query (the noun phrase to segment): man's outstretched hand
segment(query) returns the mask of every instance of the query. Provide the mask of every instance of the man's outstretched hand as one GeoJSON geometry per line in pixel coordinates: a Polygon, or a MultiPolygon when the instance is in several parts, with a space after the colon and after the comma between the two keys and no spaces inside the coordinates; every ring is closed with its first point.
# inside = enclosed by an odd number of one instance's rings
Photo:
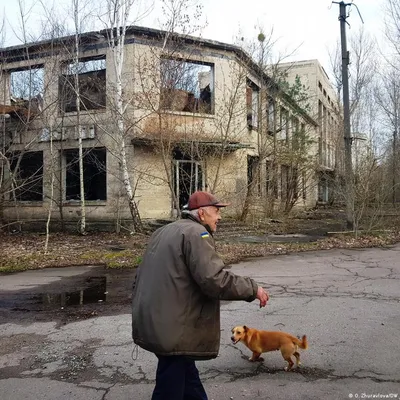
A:
{"type": "Polygon", "coordinates": [[[267,292],[260,286],[258,286],[257,295],[257,299],[259,299],[260,303],[260,308],[266,306],[268,299],[269,301],[269,296],[267,292]]]}

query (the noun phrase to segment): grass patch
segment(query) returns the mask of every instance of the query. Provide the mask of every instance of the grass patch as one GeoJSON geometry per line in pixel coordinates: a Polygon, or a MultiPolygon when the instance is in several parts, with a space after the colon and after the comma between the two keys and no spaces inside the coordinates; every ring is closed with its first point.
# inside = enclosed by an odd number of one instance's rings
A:
{"type": "Polygon", "coordinates": [[[106,268],[113,269],[122,269],[137,268],[141,261],[142,261],[142,257],[141,256],[137,256],[131,257],[133,256],[126,257],[126,256],[122,258],[113,258],[110,260],[106,261],[106,268]]]}
{"type": "MultiPolygon", "coordinates": [[[[143,235],[129,236],[116,235],[111,233],[97,233],[83,237],[78,235],[60,234],[52,235],[49,245],[49,250],[47,254],[43,254],[43,237],[36,234],[9,235],[0,232],[0,273],[8,273],[52,267],[61,267],[95,265],[103,265],[111,269],[132,269],[140,265],[149,238],[143,235]]],[[[305,251],[339,248],[381,247],[393,244],[400,241],[400,234],[396,231],[383,231],[374,231],[374,235],[362,235],[358,236],[341,234],[326,236],[322,239],[315,242],[295,243],[243,243],[229,237],[222,241],[217,241],[217,251],[226,264],[234,263],[251,258],[305,251]]],[[[248,235],[247,226],[240,225],[235,228],[236,237],[242,235],[248,235]]],[[[291,232],[303,232],[300,230],[291,230],[291,232]]]]}
{"type": "Polygon", "coordinates": [[[127,250],[124,250],[122,251],[107,253],[104,254],[104,258],[108,260],[113,260],[121,258],[129,257],[131,255],[131,251],[127,250]]]}
{"type": "Polygon", "coordinates": [[[11,260],[9,262],[3,263],[0,266],[0,273],[7,273],[20,272],[25,271],[33,268],[29,268],[29,265],[28,265],[21,263],[15,263],[15,261],[11,260]]]}

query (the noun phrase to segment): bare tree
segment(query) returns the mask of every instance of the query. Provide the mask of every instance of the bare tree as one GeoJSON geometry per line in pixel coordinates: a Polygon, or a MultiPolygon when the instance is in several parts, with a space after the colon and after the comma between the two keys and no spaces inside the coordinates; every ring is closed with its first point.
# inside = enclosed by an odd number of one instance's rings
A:
{"type": "Polygon", "coordinates": [[[391,143],[391,149],[389,158],[389,162],[392,166],[391,170],[392,180],[392,201],[393,207],[395,206],[398,198],[397,194],[399,183],[397,178],[398,174],[398,163],[397,161],[399,157],[398,150],[398,146],[397,142],[398,138],[400,123],[400,87],[399,83],[400,75],[399,69],[389,66],[387,71],[381,77],[380,84],[376,89],[375,93],[378,105],[382,114],[381,122],[390,136],[389,143],[391,143]]]}
{"type": "Polygon", "coordinates": [[[198,113],[213,113],[212,105],[213,87],[212,70],[209,64],[196,61],[199,57],[193,57],[191,52],[201,52],[200,47],[185,45],[186,38],[200,28],[202,10],[197,1],[189,0],[165,0],[161,2],[163,11],[162,30],[146,39],[146,52],[139,53],[136,62],[139,90],[136,94],[136,108],[142,110],[142,117],[148,116],[144,125],[135,134],[151,140],[154,151],[160,155],[163,169],[162,173],[140,169],[144,179],[155,179],[168,187],[175,216],[179,215],[180,209],[184,204],[184,197],[180,196],[176,178],[180,176],[188,194],[202,187],[202,166],[203,148],[197,144],[205,132],[204,122],[194,115],[198,113]]]}
{"type": "Polygon", "coordinates": [[[398,115],[399,111],[398,106],[398,82],[396,81],[400,67],[400,48],[399,44],[400,32],[400,24],[399,20],[400,12],[400,2],[397,0],[385,0],[385,32],[389,48],[394,49],[394,54],[389,60],[386,56],[388,67],[388,73],[382,77],[384,83],[380,92],[380,100],[382,100],[382,91],[386,92],[386,99],[388,103],[382,105],[382,101],[379,102],[386,118],[390,125],[389,131],[391,134],[391,144],[392,149],[391,153],[392,175],[392,203],[394,207],[398,200],[396,192],[399,184],[397,179],[398,169],[398,144],[399,126],[398,115]]]}
{"type": "Polygon", "coordinates": [[[257,157],[251,160],[246,196],[241,215],[242,220],[246,219],[253,204],[263,202],[266,216],[272,216],[277,210],[276,204],[280,195],[281,199],[279,210],[286,214],[290,212],[295,204],[301,200],[305,200],[306,193],[313,181],[312,177],[315,173],[316,166],[315,162],[316,156],[311,150],[314,142],[308,128],[308,124],[304,123],[310,111],[308,90],[303,85],[298,75],[292,84],[287,79],[287,67],[280,66],[285,58],[281,53],[277,59],[274,55],[274,48],[275,42],[272,36],[273,30],[267,38],[262,31],[258,36],[258,45],[246,45],[253,53],[253,57],[256,61],[256,67],[260,90],[259,114],[257,152],[257,157]],[[280,189],[278,184],[279,176],[281,182],[280,189]],[[265,186],[260,184],[265,181],[265,186]]]}
{"type": "MultiPolygon", "coordinates": [[[[26,33],[28,29],[28,18],[29,14],[24,11],[24,2],[19,2],[19,7],[21,23],[21,34],[24,47],[25,61],[27,65],[24,69],[17,71],[2,68],[3,97],[0,102],[3,116],[3,144],[0,157],[3,163],[1,183],[2,201],[8,198],[14,201],[16,211],[20,209],[19,205],[21,200],[36,201],[42,201],[45,207],[47,198],[49,202],[49,210],[46,225],[46,232],[45,253],[47,249],[49,236],[49,228],[52,205],[54,200],[53,189],[55,169],[51,168],[49,172],[50,178],[50,188],[49,192],[43,189],[47,175],[43,171],[43,153],[35,147],[38,142],[45,141],[50,138],[49,134],[52,130],[51,119],[47,119],[46,115],[54,115],[54,104],[49,101],[44,102],[45,94],[50,84],[51,70],[45,83],[44,68],[37,67],[32,60],[31,48],[28,42],[29,38],[26,33]]],[[[8,59],[3,59],[4,67],[8,59]]],[[[50,165],[54,166],[52,160],[50,165]]]]}
{"type": "Polygon", "coordinates": [[[131,128],[127,123],[128,108],[132,105],[133,97],[125,96],[123,88],[124,86],[124,80],[123,71],[125,59],[125,41],[130,13],[135,3],[135,0],[107,0],[106,25],[108,29],[108,43],[112,56],[112,65],[115,81],[112,86],[110,85],[111,94],[110,98],[111,106],[111,111],[115,119],[117,127],[116,138],[118,149],[123,182],[135,231],[140,233],[144,230],[135,197],[130,171],[128,167],[127,156],[127,145],[126,141],[129,137],[128,134],[131,128]]]}
{"type": "MultiPolygon", "coordinates": [[[[376,159],[372,152],[372,142],[376,134],[376,110],[375,100],[373,96],[377,70],[377,53],[375,40],[361,28],[350,35],[349,40],[350,62],[349,68],[350,96],[350,132],[352,143],[352,164],[354,169],[351,180],[351,185],[354,191],[354,197],[352,203],[353,229],[357,231],[367,214],[366,209],[371,206],[370,199],[372,193],[364,193],[365,189],[371,191],[374,187],[364,184],[364,173],[369,176],[374,171],[376,159]],[[362,148],[368,148],[370,153],[368,159],[358,151],[362,148]],[[358,168],[362,165],[363,169],[358,168]]],[[[337,200],[346,201],[348,195],[343,185],[344,179],[341,175],[341,164],[343,160],[343,130],[340,129],[336,144],[339,153],[336,158],[337,164],[335,169],[340,173],[336,175],[334,184],[337,200]]],[[[330,52],[331,69],[339,99],[342,88],[340,49],[339,42],[334,51],[330,52]]]]}
{"type": "Polygon", "coordinates": [[[387,39],[389,44],[394,50],[397,55],[400,55],[400,0],[385,0],[385,35],[387,39]]]}

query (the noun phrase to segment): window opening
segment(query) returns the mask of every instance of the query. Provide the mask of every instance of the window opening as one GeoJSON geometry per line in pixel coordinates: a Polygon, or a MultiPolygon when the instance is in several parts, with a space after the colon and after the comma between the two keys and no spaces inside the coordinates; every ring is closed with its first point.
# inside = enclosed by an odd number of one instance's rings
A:
{"type": "Polygon", "coordinates": [[[13,186],[14,184],[14,189],[15,199],[19,201],[43,201],[43,151],[38,151],[36,152],[27,152],[21,155],[21,153],[14,153],[11,164],[11,169],[14,179],[13,186]],[[18,166],[18,160],[20,161],[18,166]]]}
{"type": "Polygon", "coordinates": [[[178,209],[182,209],[183,206],[187,204],[190,195],[197,190],[203,190],[204,186],[203,169],[200,162],[192,159],[193,158],[178,149],[174,150],[173,174],[175,194],[178,200],[179,204],[177,205],[178,209]]]}
{"type": "Polygon", "coordinates": [[[213,114],[214,79],[213,76],[214,73],[212,65],[208,64],[179,60],[163,59],[161,62],[161,88],[160,107],[166,110],[198,113],[213,114]]]}
{"type": "Polygon", "coordinates": [[[274,135],[275,125],[275,102],[273,98],[269,96],[268,101],[268,113],[267,117],[268,125],[268,134],[272,136],[274,135]]]}
{"type": "Polygon", "coordinates": [[[29,109],[33,114],[37,114],[43,110],[44,80],[44,67],[37,67],[10,72],[10,105],[27,110],[29,109]]]}
{"type": "MultiPolygon", "coordinates": [[[[98,200],[107,200],[106,181],[106,148],[95,148],[93,149],[85,149],[83,156],[83,169],[85,200],[93,201],[98,200]]],[[[80,200],[80,185],[79,162],[79,149],[64,150],[66,165],[66,173],[65,192],[66,200],[80,200]]]]}
{"type": "Polygon", "coordinates": [[[63,112],[77,112],[76,100],[77,96],[77,89],[75,83],[75,73],[78,73],[78,79],[80,99],[80,107],[81,111],[89,110],[104,109],[106,106],[106,63],[105,56],[99,59],[82,60],[77,63],[72,63],[66,64],[64,74],[60,76],[59,83],[60,107],[63,112]]]}
{"type": "Polygon", "coordinates": [[[261,181],[260,177],[259,158],[258,156],[249,156],[248,154],[247,159],[247,165],[248,187],[252,186],[253,191],[252,191],[254,195],[260,195],[261,193],[261,181]]]}
{"type": "Polygon", "coordinates": [[[258,121],[259,101],[259,97],[260,91],[258,86],[254,83],[251,80],[247,79],[246,95],[247,113],[247,124],[250,129],[258,129],[258,121]]]}

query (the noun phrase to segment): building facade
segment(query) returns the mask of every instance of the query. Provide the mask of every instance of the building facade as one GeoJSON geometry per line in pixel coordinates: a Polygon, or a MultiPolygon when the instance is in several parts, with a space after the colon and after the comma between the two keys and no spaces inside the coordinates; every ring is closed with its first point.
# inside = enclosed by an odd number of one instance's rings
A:
{"type": "Polygon", "coordinates": [[[68,37],[0,50],[2,58],[0,81],[0,115],[2,130],[0,203],[2,221],[45,221],[49,214],[54,221],[80,221],[83,191],[87,221],[119,222],[130,218],[126,187],[128,171],[141,219],[176,218],[192,192],[199,189],[208,190],[231,202],[230,213],[243,216],[244,209],[264,211],[272,207],[314,206],[317,200],[315,165],[319,163],[328,169],[333,169],[333,144],[328,126],[333,123],[333,98],[327,97],[317,108],[327,122],[321,127],[311,113],[307,113],[276,85],[250,57],[239,47],[209,40],[175,35],[166,45],[164,32],[146,28],[129,27],[125,39],[123,60],[117,64],[115,48],[106,31],[85,33],[79,36],[79,49],[74,49],[75,37],[68,37]]]}
{"type": "Polygon", "coordinates": [[[307,60],[290,63],[283,63],[279,65],[280,70],[284,72],[289,82],[294,82],[298,75],[308,95],[305,100],[310,106],[310,114],[318,123],[317,137],[318,143],[318,184],[317,199],[319,203],[326,203],[333,201],[335,182],[338,177],[343,176],[344,166],[344,162],[343,155],[344,151],[343,130],[342,126],[343,116],[341,105],[338,96],[333,87],[326,72],[318,60],[307,60]]]}

